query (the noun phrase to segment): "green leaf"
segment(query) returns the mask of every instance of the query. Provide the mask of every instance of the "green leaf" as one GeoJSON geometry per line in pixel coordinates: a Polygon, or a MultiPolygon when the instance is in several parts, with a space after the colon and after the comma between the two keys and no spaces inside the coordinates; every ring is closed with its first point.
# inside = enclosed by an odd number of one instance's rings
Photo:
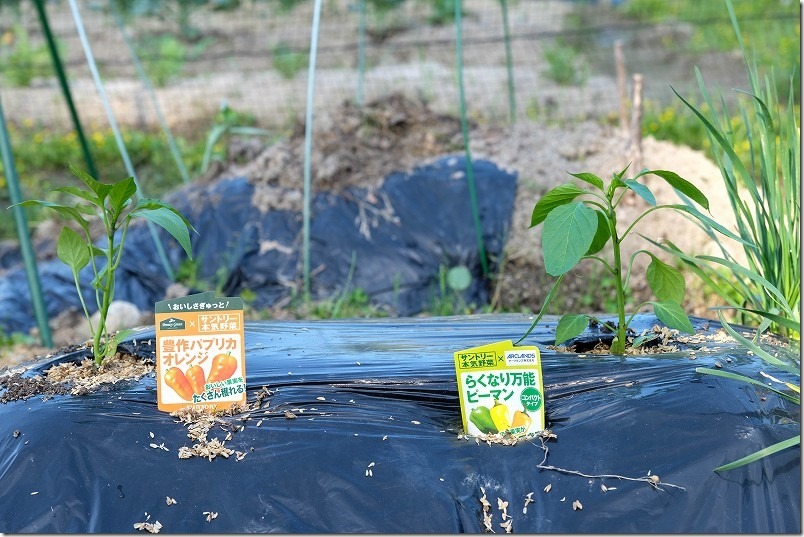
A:
{"type": "Polygon", "coordinates": [[[556,334],[555,345],[558,345],[581,334],[588,326],[589,319],[587,315],[565,314],[559,321],[556,328],[556,334]]]}
{"type": "Polygon", "coordinates": [[[716,313],[721,324],[724,330],[737,341],[763,360],[768,363],[778,368],[796,375],[800,376],[800,367],[795,367],[785,363],[772,355],[757,345],[752,341],[747,339],[739,333],[724,320],[722,313],[719,309],[716,313]]]}
{"type": "Polygon", "coordinates": [[[471,273],[467,267],[463,265],[459,265],[450,269],[447,275],[447,285],[454,291],[460,292],[465,290],[470,286],[472,279],[471,273]]]}
{"type": "Polygon", "coordinates": [[[137,191],[137,187],[133,178],[130,177],[120,181],[113,185],[109,193],[109,200],[113,209],[116,214],[120,214],[130,202],[131,199],[137,191]]]}
{"type": "Polygon", "coordinates": [[[81,238],[79,234],[69,227],[64,227],[59,236],[57,244],[57,255],[60,260],[71,269],[72,273],[76,273],[86,266],[90,259],[89,249],[85,241],[81,238]]]}
{"type": "Polygon", "coordinates": [[[553,297],[558,289],[565,275],[561,275],[554,284],[544,300],[541,308],[539,312],[525,334],[514,343],[514,346],[518,346],[533,330],[546,312],[548,307],[552,301],[553,297]]]}
{"type": "Polygon", "coordinates": [[[740,467],[783,450],[800,444],[800,435],[778,443],[758,451],[752,454],[732,462],[721,466],[714,469],[715,472],[720,472],[740,467]]]}
{"type": "Polygon", "coordinates": [[[577,202],[557,207],[551,211],[545,220],[542,238],[542,248],[546,272],[553,276],[558,276],[567,272],[576,265],[589,249],[596,234],[598,219],[595,211],[587,207],[582,203],[577,202]]]}
{"type": "Polygon", "coordinates": [[[760,275],[749,269],[747,269],[736,263],[725,259],[712,256],[700,255],[695,258],[720,264],[726,267],[730,270],[755,282],[762,286],[771,296],[775,298],[776,303],[785,311],[789,318],[794,318],[794,312],[783,295],[775,285],[760,275]]]}
{"type": "Polygon", "coordinates": [[[143,209],[154,209],[165,208],[175,213],[184,223],[190,230],[196,231],[189,221],[181,213],[168,203],[157,199],[149,198],[141,198],[136,205],[133,212],[143,209]]]}
{"type": "Polygon", "coordinates": [[[109,273],[108,268],[108,263],[98,270],[96,275],[91,282],[91,286],[96,290],[100,290],[104,288],[107,282],[107,274],[109,273]]]}
{"type": "Polygon", "coordinates": [[[665,263],[652,254],[648,253],[653,258],[646,271],[646,278],[650,287],[657,299],[661,302],[673,302],[681,305],[685,294],[686,286],[684,278],[680,271],[665,263]]]}
{"type": "Polygon", "coordinates": [[[661,334],[651,332],[646,334],[641,335],[635,338],[632,343],[632,347],[637,348],[649,342],[661,337],[661,334]]]}
{"type": "Polygon", "coordinates": [[[634,179],[640,176],[648,174],[653,174],[663,179],[675,189],[681,192],[709,211],[709,202],[705,195],[696,187],[690,182],[684,179],[674,172],[663,170],[642,170],[634,179]]]}
{"type": "Polygon", "coordinates": [[[662,207],[665,207],[675,209],[689,214],[716,230],[721,234],[756,250],[757,248],[754,244],[733,233],[723,226],[694,208],[686,205],[678,204],[671,204],[662,207]]]}
{"type": "Polygon", "coordinates": [[[658,319],[668,327],[674,329],[687,333],[695,334],[695,331],[688,317],[679,304],[672,302],[650,302],[654,308],[654,312],[658,319]]]}
{"type": "Polygon", "coordinates": [[[604,248],[611,236],[608,220],[603,212],[599,210],[595,210],[598,220],[596,232],[591,244],[585,255],[588,256],[596,254],[604,248]]]}
{"type": "Polygon", "coordinates": [[[629,164],[622,170],[618,173],[615,173],[613,176],[614,179],[620,183],[622,183],[622,178],[630,167],[631,163],[629,161],[629,164]]]}
{"type": "Polygon", "coordinates": [[[93,245],[90,250],[91,255],[94,257],[104,257],[106,256],[106,252],[102,249],[94,245],[93,245]]]}
{"type": "Polygon", "coordinates": [[[620,355],[624,354],[625,350],[625,342],[620,341],[618,337],[615,337],[612,341],[610,348],[610,353],[614,355],[620,355]]]}
{"type": "Polygon", "coordinates": [[[652,206],[656,206],[656,201],[655,197],[651,191],[647,186],[640,183],[632,179],[627,180],[623,181],[624,185],[645,200],[648,204],[652,206]]]}
{"type": "Polygon", "coordinates": [[[62,187],[56,188],[52,191],[58,192],[62,192],[85,200],[95,206],[100,206],[100,202],[97,197],[92,191],[85,190],[77,187],[71,186],[66,186],[62,187]]]}
{"type": "Polygon", "coordinates": [[[95,217],[102,218],[97,209],[95,205],[80,204],[76,204],[75,209],[79,212],[90,217],[95,217]]]}
{"type": "Polygon", "coordinates": [[[725,309],[742,311],[754,314],[765,318],[772,322],[777,324],[797,333],[800,333],[801,324],[795,320],[773,313],[755,309],[738,307],[722,307],[713,307],[708,309],[717,310],[721,310],[725,309]]]}
{"type": "Polygon", "coordinates": [[[756,385],[775,393],[780,396],[796,404],[800,404],[800,396],[783,392],[765,383],[740,374],[730,372],[717,369],[699,367],[695,369],[696,373],[711,375],[756,385]]]}
{"type": "Polygon", "coordinates": [[[588,183],[596,187],[603,192],[604,186],[603,180],[599,177],[593,174],[585,172],[579,173],[571,173],[569,174],[588,183]]]}
{"type": "Polygon", "coordinates": [[[88,223],[77,209],[73,207],[65,206],[55,203],[39,200],[27,200],[16,205],[24,207],[38,206],[47,208],[52,210],[63,217],[70,219],[81,225],[82,229],[88,230],[88,223]]]}
{"type": "Polygon", "coordinates": [[[69,168],[73,174],[83,182],[97,195],[98,199],[101,203],[105,200],[113,185],[102,183],[96,180],[89,174],[77,168],[70,163],[68,163],[69,168]]]}
{"type": "Polygon", "coordinates": [[[543,222],[551,211],[557,207],[569,203],[585,191],[572,183],[567,183],[556,187],[547,192],[536,204],[533,209],[530,227],[534,227],[543,222]]]}
{"type": "Polygon", "coordinates": [[[606,196],[609,201],[613,200],[615,193],[617,189],[626,186],[622,178],[627,171],[631,164],[630,162],[623,170],[618,173],[614,173],[608,187],[606,191],[606,196]]]}
{"type": "Polygon", "coordinates": [[[190,259],[192,259],[191,247],[187,221],[174,208],[162,207],[151,209],[138,209],[134,212],[130,213],[128,217],[138,216],[146,219],[163,228],[178,241],[190,259]]]}

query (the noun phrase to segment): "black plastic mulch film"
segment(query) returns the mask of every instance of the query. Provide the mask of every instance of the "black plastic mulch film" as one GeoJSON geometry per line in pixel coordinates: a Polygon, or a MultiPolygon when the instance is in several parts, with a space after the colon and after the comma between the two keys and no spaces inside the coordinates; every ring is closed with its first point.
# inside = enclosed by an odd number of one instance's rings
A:
{"type": "MultiPolygon", "coordinates": [[[[329,298],[342,292],[346,283],[365,292],[374,304],[390,306],[400,316],[413,315],[429,308],[439,296],[439,270],[465,264],[476,277],[461,295],[466,304],[484,304],[490,300],[481,273],[467,181],[465,157],[444,157],[405,173],[390,173],[376,190],[354,187],[339,193],[318,191],[312,198],[310,240],[310,262],[315,274],[311,290],[314,298],[329,298]],[[355,262],[353,275],[349,276],[353,254],[355,262]]],[[[182,212],[199,232],[191,235],[197,279],[203,289],[220,287],[220,295],[236,296],[246,289],[255,296],[251,306],[261,309],[291,295],[290,282],[301,280],[301,210],[273,209],[263,212],[255,201],[255,186],[245,177],[190,184],[166,198],[182,212]]],[[[116,274],[115,299],[130,301],[146,312],[163,299],[171,281],[166,277],[147,226],[133,224],[126,239],[125,252],[116,274]]],[[[516,176],[485,160],[474,160],[473,165],[484,246],[491,260],[501,258],[504,237],[509,234],[517,187],[516,176]]],[[[0,253],[0,261],[10,264],[0,280],[0,329],[6,333],[27,332],[35,323],[24,270],[11,252],[0,253]]],[[[70,270],[57,259],[38,263],[49,317],[53,318],[66,309],[82,310],[70,270]]],[[[174,271],[178,271],[187,254],[166,232],[158,232],[174,271]]],[[[82,290],[91,314],[96,308],[90,266],[81,271],[82,290]]]]}
{"type": "MultiPolygon", "coordinates": [[[[661,491],[641,481],[590,478],[537,468],[545,454],[538,439],[503,447],[460,438],[461,421],[452,353],[459,349],[520,336],[530,323],[522,314],[473,317],[301,322],[255,322],[246,325],[247,375],[249,402],[266,386],[271,392],[268,408],[251,413],[249,420],[229,419],[245,428],[225,444],[246,454],[244,458],[178,459],[178,448],[192,445],[184,425],[157,409],[154,376],[122,382],[85,396],[55,396],[43,402],[40,397],[0,405],[0,532],[133,532],[135,523],[160,521],[162,533],[299,532],[455,533],[484,531],[481,486],[491,507],[493,530],[504,533],[498,499],[506,502],[513,533],[759,533],[801,531],[800,448],[788,449],[739,469],[717,474],[713,468],[800,433],[800,408],[761,387],[696,373],[694,367],[721,364],[723,369],[756,378],[769,367],[737,345],[710,342],[687,346],[678,352],[651,356],[621,357],[558,353],[545,348],[554,338],[555,318],[541,324],[527,341],[542,348],[547,425],[558,437],[545,443],[550,450],[545,464],[590,475],[659,476],[661,491]],[[528,493],[534,501],[523,511],[528,493]]],[[[123,345],[138,356],[153,358],[153,329],[141,330],[123,345]]],[[[40,373],[54,363],[84,356],[86,352],[39,361],[27,374],[40,373]]],[[[657,322],[653,316],[638,315],[632,326],[639,331],[657,322]]],[[[699,333],[712,334],[718,324],[692,319],[699,333]]],[[[211,430],[208,438],[224,438],[224,430],[211,430]]],[[[782,380],[795,380],[777,370],[772,373],[782,380]]]]}

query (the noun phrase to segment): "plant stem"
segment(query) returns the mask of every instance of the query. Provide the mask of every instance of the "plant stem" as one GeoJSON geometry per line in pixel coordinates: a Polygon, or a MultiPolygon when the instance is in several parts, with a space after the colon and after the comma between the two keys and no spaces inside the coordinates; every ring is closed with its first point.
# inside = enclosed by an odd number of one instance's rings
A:
{"type": "Polygon", "coordinates": [[[109,221],[108,215],[104,210],[104,221],[106,229],[107,246],[106,251],[106,265],[105,274],[103,280],[99,279],[97,283],[100,294],[98,298],[99,316],[99,320],[97,328],[93,335],[93,348],[94,358],[96,365],[100,366],[106,353],[106,345],[101,349],[101,339],[107,331],[106,326],[106,319],[113,291],[112,287],[114,283],[113,275],[114,265],[113,252],[114,254],[114,235],[115,231],[113,223],[109,221]]]}
{"type": "Polygon", "coordinates": [[[616,225],[617,219],[614,207],[610,207],[608,214],[612,241],[614,266],[612,272],[615,279],[615,290],[617,301],[618,325],[616,330],[618,343],[617,347],[612,345],[612,354],[624,354],[626,338],[625,301],[625,292],[622,275],[622,267],[620,246],[621,240],[617,234],[616,225]]]}

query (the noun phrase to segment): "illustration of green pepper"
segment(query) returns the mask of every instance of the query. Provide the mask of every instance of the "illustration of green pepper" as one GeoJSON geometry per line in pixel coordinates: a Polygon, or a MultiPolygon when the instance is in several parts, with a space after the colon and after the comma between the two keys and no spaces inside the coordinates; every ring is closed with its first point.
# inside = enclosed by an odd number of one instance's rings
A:
{"type": "Polygon", "coordinates": [[[489,410],[486,406],[478,406],[471,411],[469,417],[471,422],[484,434],[497,433],[498,429],[495,425],[489,410]]]}
{"type": "Polygon", "coordinates": [[[511,425],[508,415],[508,409],[506,406],[495,399],[495,404],[490,411],[493,422],[498,431],[503,431],[509,429],[511,425]]]}

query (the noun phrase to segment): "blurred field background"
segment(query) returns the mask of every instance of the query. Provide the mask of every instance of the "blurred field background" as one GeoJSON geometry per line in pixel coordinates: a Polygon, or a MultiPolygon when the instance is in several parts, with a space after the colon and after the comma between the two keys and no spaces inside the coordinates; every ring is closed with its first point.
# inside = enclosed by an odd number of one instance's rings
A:
{"type": "MultiPolygon", "coordinates": [[[[251,143],[267,144],[290,133],[304,115],[313,2],[309,0],[82,0],[77,3],[108,95],[146,193],[156,196],[181,182],[146,87],[151,86],[162,113],[177,140],[190,177],[205,172],[204,160],[225,158],[228,138],[219,134],[229,126],[250,126],[267,130],[251,143]],[[132,49],[148,77],[147,83],[137,76],[132,49]]],[[[712,92],[736,99],[732,88],[746,88],[745,72],[724,4],[718,1],[676,0],[467,0],[463,6],[464,74],[468,110],[472,120],[488,123],[510,122],[502,4],[508,11],[516,119],[558,125],[590,120],[615,124],[620,106],[615,70],[614,43],[621,41],[630,90],[632,73],[644,74],[644,133],[701,149],[706,143],[702,127],[673,95],[670,86],[694,100],[697,90],[693,67],[699,66],[712,92]]],[[[426,99],[434,111],[458,113],[455,49],[454,5],[452,0],[324,0],[322,12],[315,85],[315,113],[335,108],[345,100],[365,102],[398,91],[426,99]]],[[[28,196],[41,196],[49,188],[67,180],[65,160],[80,161],[81,155],[52,65],[34,2],[26,0],[0,1],[0,93],[21,178],[28,196]]],[[[100,175],[108,179],[126,176],[88,67],[67,0],[44,2],[65,67],[78,114],[87,133],[100,175]]],[[[779,81],[792,74],[799,84],[799,4],[790,0],[735,0],[735,8],[750,50],[754,50],[760,65],[774,66],[779,81]]],[[[11,219],[2,216],[0,237],[12,237],[11,219]]],[[[0,188],[0,203],[6,203],[6,188],[0,188]]]]}

